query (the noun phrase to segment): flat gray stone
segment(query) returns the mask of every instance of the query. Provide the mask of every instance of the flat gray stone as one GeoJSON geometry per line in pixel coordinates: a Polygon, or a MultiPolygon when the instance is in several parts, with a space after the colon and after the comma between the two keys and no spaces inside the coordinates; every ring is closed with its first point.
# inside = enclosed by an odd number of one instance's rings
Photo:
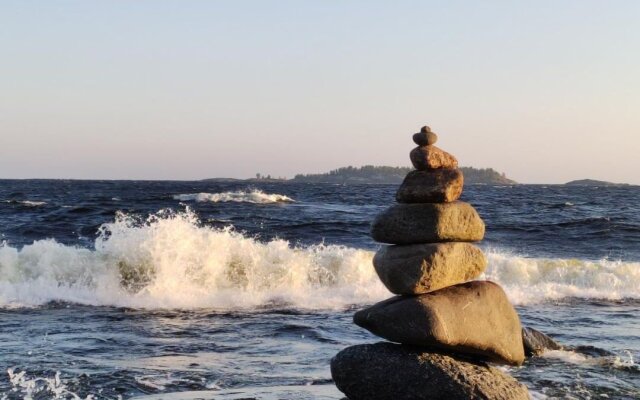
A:
{"type": "Polygon", "coordinates": [[[468,203],[458,201],[449,203],[443,203],[399,204],[392,206],[378,215],[372,223],[371,234],[374,240],[385,243],[396,244],[414,244],[453,241],[473,242],[483,240],[485,229],[485,225],[475,209],[468,203]]]}
{"type": "Polygon", "coordinates": [[[357,312],[354,316],[354,323],[383,338],[394,342],[477,356],[492,362],[519,366],[524,360],[524,350],[519,317],[500,286],[490,281],[475,281],[448,287],[434,292],[415,296],[397,296],[389,299],[357,312]]]}
{"type": "Polygon", "coordinates": [[[463,190],[464,180],[462,172],[458,169],[442,169],[433,171],[413,171],[408,174],[399,188],[396,195],[396,200],[400,203],[434,203],[453,202],[459,198],[463,190]]]}

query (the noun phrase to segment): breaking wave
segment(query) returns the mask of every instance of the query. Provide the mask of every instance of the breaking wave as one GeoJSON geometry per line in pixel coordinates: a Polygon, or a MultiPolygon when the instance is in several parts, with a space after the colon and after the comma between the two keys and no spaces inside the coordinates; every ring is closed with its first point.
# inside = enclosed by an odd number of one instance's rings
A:
{"type": "Polygon", "coordinates": [[[144,220],[120,213],[113,222],[102,226],[93,249],[67,246],[50,239],[37,241],[20,249],[5,245],[0,246],[0,307],[38,306],[52,301],[154,309],[193,308],[245,309],[271,305],[301,308],[334,308],[356,303],[376,301],[389,295],[379,282],[371,265],[372,253],[342,246],[320,244],[308,247],[294,247],[282,239],[263,243],[230,229],[216,229],[202,226],[191,211],[180,213],[163,211],[144,220]]]}
{"type": "Polygon", "coordinates": [[[288,202],[294,202],[294,200],[286,195],[278,194],[269,194],[259,190],[253,190],[249,191],[238,191],[218,193],[204,193],[182,194],[175,195],[173,198],[176,200],[185,201],[208,202],[218,203],[219,202],[241,202],[259,204],[264,204],[288,202]]]}
{"type": "MultiPolygon", "coordinates": [[[[227,310],[285,306],[304,309],[342,309],[351,305],[371,303],[391,296],[379,281],[371,263],[373,252],[341,246],[320,244],[306,247],[297,247],[284,240],[262,242],[229,228],[219,229],[203,226],[192,211],[177,213],[166,209],[145,219],[120,213],[114,221],[102,226],[92,249],[64,245],[52,239],[36,241],[21,248],[0,243],[0,307],[6,308],[39,306],[54,301],[84,304],[152,309],[177,309],[210,308],[227,310]]],[[[484,277],[500,283],[515,304],[525,304],[568,297],[611,299],[640,298],[640,263],[624,261],[528,258],[497,251],[488,251],[489,266],[484,277]]]]}
{"type": "Polygon", "coordinates": [[[489,263],[485,277],[501,284],[507,293],[511,301],[517,304],[525,304],[571,297],[613,300],[618,300],[630,298],[640,298],[640,262],[632,262],[605,260],[593,261],[578,259],[540,258],[529,258],[490,250],[487,254],[489,263]]]}

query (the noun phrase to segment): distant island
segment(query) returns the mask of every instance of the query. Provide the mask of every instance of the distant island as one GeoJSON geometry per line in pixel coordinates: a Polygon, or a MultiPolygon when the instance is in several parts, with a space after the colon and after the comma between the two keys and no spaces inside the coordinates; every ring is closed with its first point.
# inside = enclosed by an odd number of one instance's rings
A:
{"type": "MultiPolygon", "coordinates": [[[[314,174],[298,174],[292,179],[287,179],[283,177],[275,177],[258,173],[255,178],[244,179],[228,178],[209,178],[202,181],[221,183],[237,182],[256,183],[279,183],[284,182],[350,184],[399,184],[413,168],[409,167],[398,167],[366,165],[361,167],[355,167],[351,166],[339,168],[326,173],[314,174]]],[[[464,177],[465,184],[513,185],[518,183],[506,177],[505,173],[500,173],[491,168],[460,167],[464,177]]]]}
{"type": "MultiPolygon", "coordinates": [[[[336,169],[327,173],[317,174],[298,174],[291,181],[295,182],[318,183],[345,183],[390,184],[401,183],[405,176],[414,169],[407,167],[400,167],[378,166],[367,165],[362,167],[354,167],[350,166],[336,169]]],[[[516,182],[506,177],[504,173],[500,173],[490,168],[461,167],[466,184],[486,184],[509,185],[516,184],[516,182]]]]}
{"type": "Polygon", "coordinates": [[[221,183],[242,182],[255,183],[253,182],[260,183],[272,183],[285,182],[290,181],[283,177],[273,177],[270,175],[264,175],[257,173],[255,178],[244,179],[234,178],[210,178],[204,179],[201,181],[221,183]]]}
{"type": "Polygon", "coordinates": [[[589,179],[582,179],[580,180],[575,180],[565,183],[565,185],[574,186],[629,186],[628,184],[622,183],[616,183],[604,181],[589,179]]]}

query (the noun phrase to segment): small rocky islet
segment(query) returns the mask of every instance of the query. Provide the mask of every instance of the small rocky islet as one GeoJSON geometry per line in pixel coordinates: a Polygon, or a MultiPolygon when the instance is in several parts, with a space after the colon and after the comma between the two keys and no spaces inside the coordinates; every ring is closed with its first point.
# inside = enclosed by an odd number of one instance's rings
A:
{"type": "Polygon", "coordinates": [[[377,216],[372,224],[371,234],[375,241],[384,243],[373,258],[374,267],[383,284],[396,296],[359,311],[354,315],[354,323],[389,342],[351,346],[338,353],[331,361],[331,374],[336,385],[350,400],[448,399],[529,399],[528,389],[512,377],[487,363],[521,366],[525,357],[521,324],[517,313],[498,284],[478,279],[487,266],[487,260],[481,250],[472,243],[483,239],[486,226],[472,205],[458,200],[462,192],[464,179],[454,156],[435,146],[438,136],[426,126],[412,137],[418,146],[411,151],[410,158],[415,170],[409,173],[398,190],[395,204],[377,216]]]}

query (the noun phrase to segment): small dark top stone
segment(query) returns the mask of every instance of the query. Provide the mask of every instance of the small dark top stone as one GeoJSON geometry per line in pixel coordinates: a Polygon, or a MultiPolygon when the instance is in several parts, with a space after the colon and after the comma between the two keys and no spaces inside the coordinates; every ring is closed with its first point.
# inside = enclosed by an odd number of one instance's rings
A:
{"type": "Polygon", "coordinates": [[[419,146],[423,146],[432,145],[437,142],[437,136],[433,131],[432,133],[431,129],[427,126],[422,127],[420,132],[413,134],[413,141],[419,146]]]}

